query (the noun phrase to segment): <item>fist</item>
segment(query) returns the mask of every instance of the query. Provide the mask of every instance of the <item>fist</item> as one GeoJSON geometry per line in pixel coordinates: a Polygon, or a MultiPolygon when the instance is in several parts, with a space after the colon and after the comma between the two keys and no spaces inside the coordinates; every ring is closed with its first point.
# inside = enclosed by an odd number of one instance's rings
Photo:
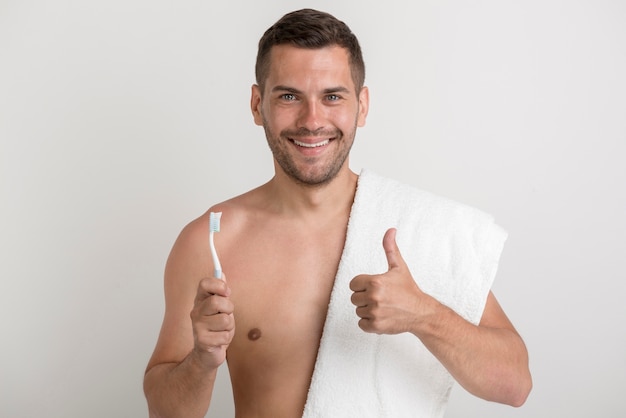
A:
{"type": "Polygon", "coordinates": [[[350,288],[353,292],[350,300],[356,307],[356,314],[360,319],[358,323],[359,327],[365,331],[380,334],[396,334],[412,330],[415,323],[419,318],[420,303],[424,295],[415,282],[402,256],[396,243],[396,228],[388,229],[384,236],[382,246],[388,262],[388,271],[382,274],[372,275],[358,275],[350,283],[350,288]]]}
{"type": "Polygon", "coordinates": [[[225,361],[227,349],[234,335],[235,327],[235,322],[233,313],[234,307],[230,299],[230,290],[223,275],[223,280],[212,278],[207,278],[200,281],[198,287],[193,309],[190,314],[192,323],[194,339],[194,350],[205,361],[208,366],[217,367],[225,361]]]}

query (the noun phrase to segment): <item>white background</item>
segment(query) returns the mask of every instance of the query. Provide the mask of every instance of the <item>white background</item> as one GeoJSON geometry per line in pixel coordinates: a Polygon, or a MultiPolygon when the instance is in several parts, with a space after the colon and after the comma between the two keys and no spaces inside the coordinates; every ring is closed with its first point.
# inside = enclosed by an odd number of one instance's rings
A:
{"type": "MultiPolygon", "coordinates": [[[[455,388],[446,417],[623,417],[626,382],[625,223],[626,63],[626,3],[617,0],[477,1],[236,1],[94,0],[2,0],[0,12],[0,417],[146,417],[142,373],[156,340],[163,313],[162,273],[167,254],[181,228],[213,204],[263,183],[272,176],[271,156],[261,128],[254,126],[248,105],[257,42],[263,31],[286,12],[306,6],[327,10],[346,22],[360,38],[366,60],[372,104],[367,126],[359,131],[351,160],[354,171],[366,166],[384,175],[490,211],[509,233],[494,290],[528,345],[535,387],[525,406],[517,410],[479,400],[455,388]]],[[[209,416],[232,417],[232,401],[224,368],[209,416]]]]}

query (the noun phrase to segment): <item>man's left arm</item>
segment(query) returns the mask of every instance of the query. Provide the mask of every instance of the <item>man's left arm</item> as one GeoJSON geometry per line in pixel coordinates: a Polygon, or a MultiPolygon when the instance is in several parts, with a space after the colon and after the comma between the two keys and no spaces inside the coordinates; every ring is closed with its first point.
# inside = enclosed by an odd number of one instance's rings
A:
{"type": "Polygon", "coordinates": [[[395,239],[395,229],[391,229],[385,234],[383,245],[390,268],[385,274],[356,276],[351,282],[352,301],[360,318],[359,325],[364,331],[381,334],[394,334],[409,332],[417,336],[458,382],[471,393],[483,399],[520,407],[525,401],[532,387],[531,377],[528,365],[528,354],[524,343],[492,293],[488,295],[485,308],[479,325],[472,324],[455,312],[421,290],[414,280],[397,246],[395,239]]]}

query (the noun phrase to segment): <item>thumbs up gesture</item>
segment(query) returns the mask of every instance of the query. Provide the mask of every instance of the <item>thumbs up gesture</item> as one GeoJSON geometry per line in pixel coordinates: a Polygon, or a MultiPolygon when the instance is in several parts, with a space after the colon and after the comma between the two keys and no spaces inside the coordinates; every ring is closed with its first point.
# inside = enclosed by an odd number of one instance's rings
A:
{"type": "Polygon", "coordinates": [[[402,256],[396,243],[396,229],[392,228],[387,231],[383,239],[383,246],[388,263],[388,271],[382,274],[356,276],[350,283],[350,288],[353,292],[350,300],[356,307],[356,313],[360,319],[359,327],[365,331],[380,334],[396,334],[412,330],[423,313],[419,313],[424,309],[424,298],[428,298],[419,288],[415,282],[402,256]]]}

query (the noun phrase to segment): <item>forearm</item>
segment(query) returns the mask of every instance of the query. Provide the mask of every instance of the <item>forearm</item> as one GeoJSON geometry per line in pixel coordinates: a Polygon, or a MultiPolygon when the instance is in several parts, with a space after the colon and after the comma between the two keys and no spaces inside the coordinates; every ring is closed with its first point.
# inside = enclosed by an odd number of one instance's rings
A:
{"type": "Polygon", "coordinates": [[[209,407],[217,372],[216,368],[209,369],[205,367],[192,351],[181,363],[165,363],[156,365],[146,372],[144,379],[144,390],[148,403],[150,417],[156,418],[161,417],[204,417],[209,407]]]}
{"type": "Polygon", "coordinates": [[[473,325],[447,307],[432,299],[429,304],[431,314],[415,326],[412,331],[439,360],[462,386],[471,393],[484,399],[514,406],[519,406],[524,403],[532,385],[529,371],[527,350],[520,336],[512,329],[473,325]]]}

